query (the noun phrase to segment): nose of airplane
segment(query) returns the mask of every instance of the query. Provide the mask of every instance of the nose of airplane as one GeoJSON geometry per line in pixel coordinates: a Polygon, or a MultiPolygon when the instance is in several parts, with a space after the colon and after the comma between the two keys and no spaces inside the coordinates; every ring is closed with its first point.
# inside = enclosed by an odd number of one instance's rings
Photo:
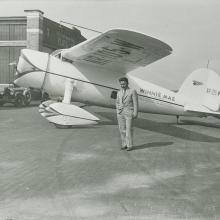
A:
{"type": "Polygon", "coordinates": [[[23,49],[22,51],[21,49],[21,54],[17,65],[16,78],[14,82],[16,85],[24,87],[41,88],[43,84],[45,76],[45,72],[47,71],[48,59],[49,55],[50,54],[41,52],[28,49],[23,49]]]}

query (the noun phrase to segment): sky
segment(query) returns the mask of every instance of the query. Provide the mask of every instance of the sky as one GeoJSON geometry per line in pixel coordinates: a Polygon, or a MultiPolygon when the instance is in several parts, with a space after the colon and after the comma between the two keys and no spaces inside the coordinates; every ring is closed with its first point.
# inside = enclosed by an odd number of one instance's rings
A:
{"type": "MultiPolygon", "coordinates": [[[[29,9],[38,9],[44,12],[44,16],[58,22],[61,20],[93,29],[103,32],[116,28],[124,28],[141,32],[149,36],[154,37],[170,45],[174,49],[172,54],[148,66],[135,70],[132,74],[149,81],[169,89],[178,89],[188,75],[193,71],[198,68],[208,67],[220,74],[220,0],[43,0],[0,0],[0,16],[25,16],[24,10],[29,9]]],[[[89,32],[81,29],[81,33],[87,38],[95,37],[98,33],[89,32]]]]}

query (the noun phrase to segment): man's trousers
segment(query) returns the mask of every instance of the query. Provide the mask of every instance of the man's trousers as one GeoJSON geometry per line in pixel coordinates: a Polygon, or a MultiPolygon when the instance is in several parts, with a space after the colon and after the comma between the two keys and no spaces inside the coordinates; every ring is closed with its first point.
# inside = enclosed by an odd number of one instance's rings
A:
{"type": "Polygon", "coordinates": [[[127,146],[129,148],[133,146],[133,119],[131,114],[127,114],[122,111],[120,114],[117,114],[118,124],[119,125],[119,129],[121,136],[122,143],[122,147],[127,146]]]}

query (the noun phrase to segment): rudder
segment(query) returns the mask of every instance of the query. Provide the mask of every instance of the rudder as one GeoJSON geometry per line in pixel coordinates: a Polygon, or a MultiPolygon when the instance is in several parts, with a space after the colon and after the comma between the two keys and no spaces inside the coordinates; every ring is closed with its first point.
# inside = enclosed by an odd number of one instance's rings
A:
{"type": "Polygon", "coordinates": [[[207,107],[209,110],[214,111],[219,111],[220,99],[220,78],[218,74],[212,70],[210,69],[204,68],[200,68],[202,69],[198,69],[193,72],[186,78],[178,92],[178,96],[182,99],[185,100],[185,105],[190,104],[207,107]]]}

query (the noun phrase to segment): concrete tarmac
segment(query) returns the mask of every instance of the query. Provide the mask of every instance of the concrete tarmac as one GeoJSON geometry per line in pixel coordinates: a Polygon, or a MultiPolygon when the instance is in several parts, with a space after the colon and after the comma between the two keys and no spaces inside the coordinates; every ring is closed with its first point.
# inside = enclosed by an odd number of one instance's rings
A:
{"type": "Polygon", "coordinates": [[[129,152],[120,150],[120,141],[115,112],[116,111],[97,107],[87,107],[85,108],[103,120],[99,125],[80,128],[58,129],[39,115],[37,105],[24,108],[16,108],[9,106],[0,108],[0,220],[109,220],[113,219],[128,220],[176,220],[191,219],[195,220],[220,219],[220,120],[209,117],[205,119],[191,118],[181,118],[181,123],[177,125],[175,117],[149,114],[141,114],[135,122],[134,135],[135,150],[129,152]]]}

